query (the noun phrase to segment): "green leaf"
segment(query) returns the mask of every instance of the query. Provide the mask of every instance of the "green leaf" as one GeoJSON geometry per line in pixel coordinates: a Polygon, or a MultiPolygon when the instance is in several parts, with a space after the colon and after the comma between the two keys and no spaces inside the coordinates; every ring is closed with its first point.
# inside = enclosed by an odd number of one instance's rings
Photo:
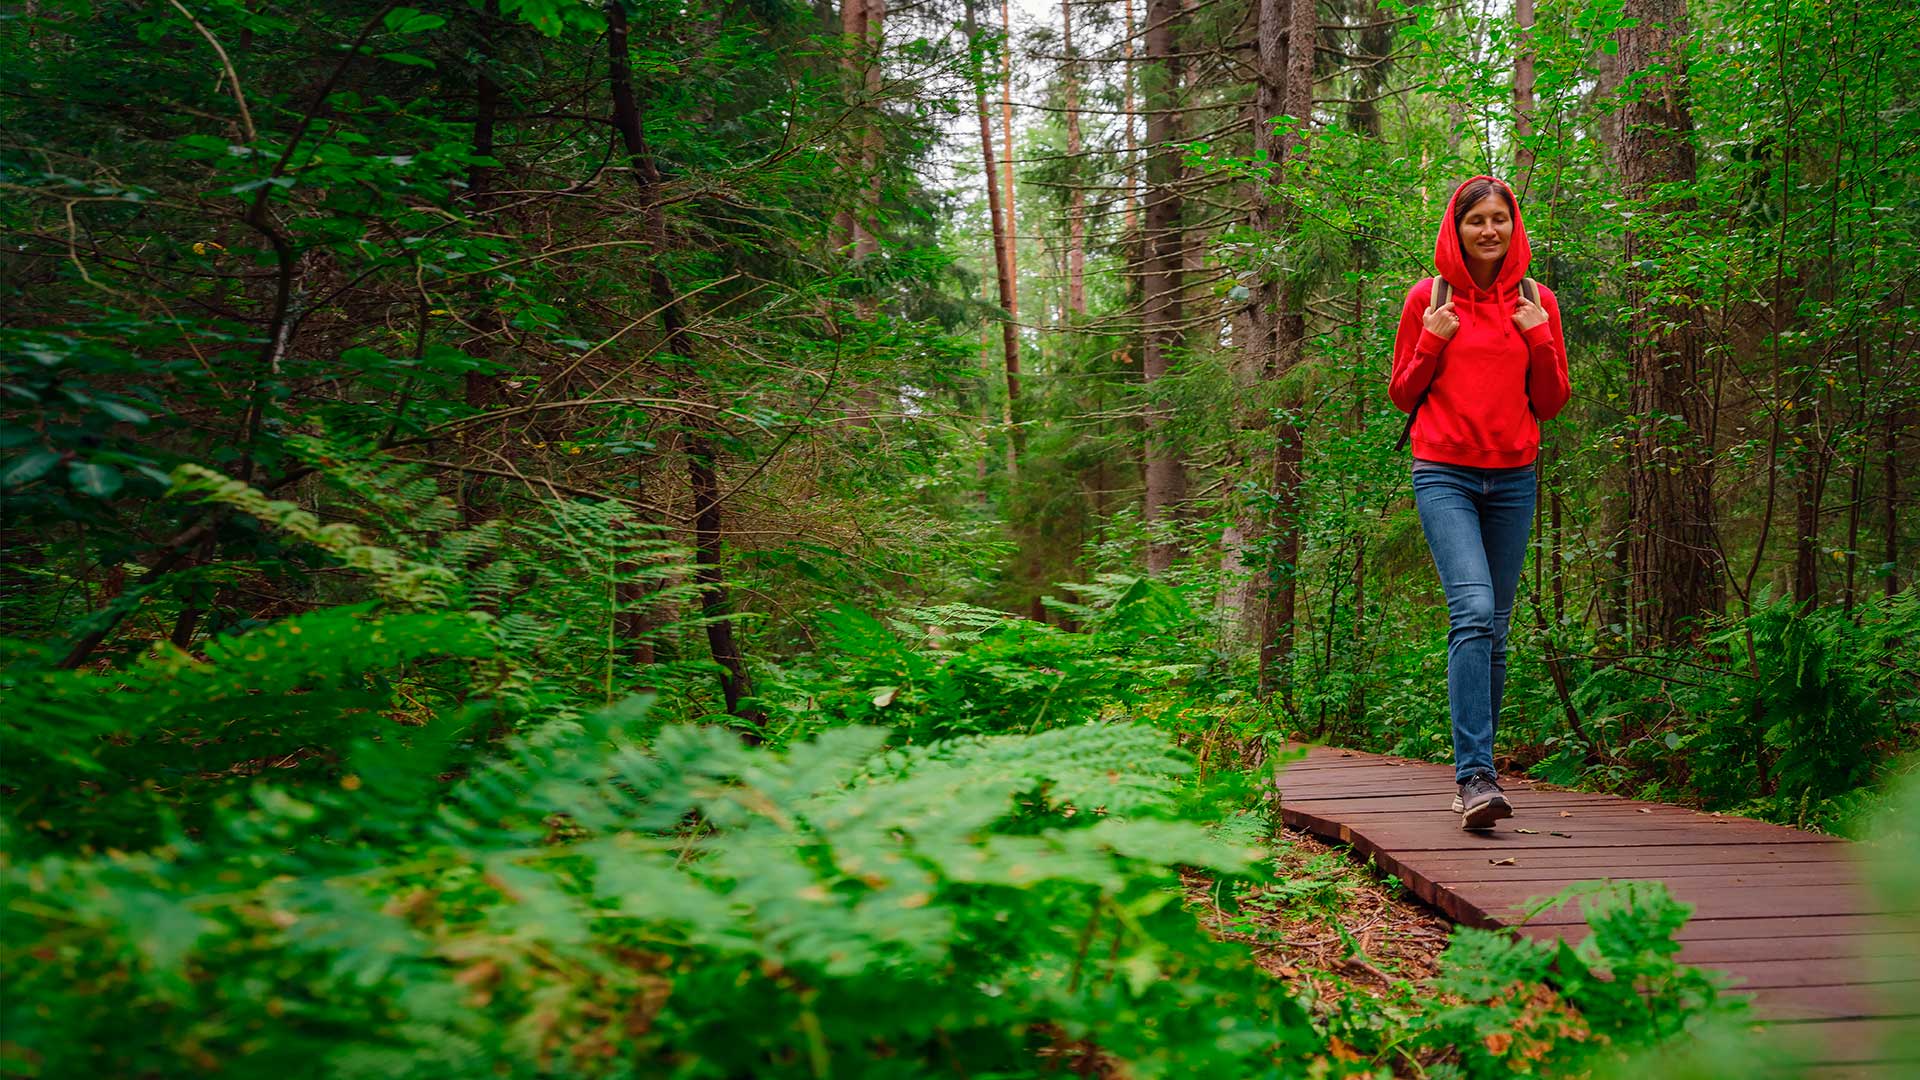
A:
{"type": "Polygon", "coordinates": [[[146,412],[117,401],[96,400],[95,404],[100,410],[118,421],[141,425],[146,424],[150,418],[146,412]]]}
{"type": "Polygon", "coordinates": [[[379,54],[380,58],[388,61],[405,65],[422,67],[430,69],[436,67],[433,61],[413,54],[401,52],[389,52],[379,54]]]}
{"type": "Polygon", "coordinates": [[[78,491],[99,498],[107,498],[118,492],[123,485],[124,479],[118,470],[110,466],[87,462],[75,462],[70,465],[68,475],[70,484],[78,491]]]}
{"type": "Polygon", "coordinates": [[[439,28],[445,24],[445,18],[439,15],[424,13],[413,7],[398,7],[389,12],[384,19],[384,24],[387,30],[401,34],[411,34],[439,28]]]}
{"type": "Polygon", "coordinates": [[[33,482],[46,474],[61,459],[62,454],[56,451],[41,449],[14,459],[4,470],[0,470],[0,487],[13,488],[33,482]]]}

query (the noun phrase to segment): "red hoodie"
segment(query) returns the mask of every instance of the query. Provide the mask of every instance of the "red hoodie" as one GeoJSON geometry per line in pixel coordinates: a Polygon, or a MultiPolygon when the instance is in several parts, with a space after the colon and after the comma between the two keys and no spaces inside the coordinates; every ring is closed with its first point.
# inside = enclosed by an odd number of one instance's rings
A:
{"type": "Polygon", "coordinates": [[[1424,316],[1432,290],[1432,278],[1422,278],[1406,295],[1395,341],[1389,396],[1402,412],[1411,412],[1425,390],[1410,437],[1415,458],[1487,468],[1525,466],[1538,456],[1539,430],[1535,418],[1546,421],[1557,415],[1570,398],[1567,359],[1557,299],[1543,284],[1539,289],[1539,302],[1549,321],[1522,333],[1511,320],[1530,261],[1530,247],[1519,212],[1515,210],[1510,245],[1493,286],[1480,289],[1468,273],[1453,218],[1457,187],[1442,218],[1435,246],[1435,265],[1450,285],[1459,326],[1450,340],[1425,329],[1424,316]]]}

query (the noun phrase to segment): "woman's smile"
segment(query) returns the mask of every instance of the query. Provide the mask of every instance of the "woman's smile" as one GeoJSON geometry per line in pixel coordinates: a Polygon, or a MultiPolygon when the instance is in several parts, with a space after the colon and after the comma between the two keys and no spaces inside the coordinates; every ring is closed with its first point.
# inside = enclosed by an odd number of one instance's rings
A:
{"type": "Polygon", "coordinates": [[[1458,226],[1463,255],[1472,263],[1493,263],[1503,258],[1509,249],[1513,227],[1512,215],[1504,200],[1496,194],[1489,194],[1465,213],[1458,226]]]}

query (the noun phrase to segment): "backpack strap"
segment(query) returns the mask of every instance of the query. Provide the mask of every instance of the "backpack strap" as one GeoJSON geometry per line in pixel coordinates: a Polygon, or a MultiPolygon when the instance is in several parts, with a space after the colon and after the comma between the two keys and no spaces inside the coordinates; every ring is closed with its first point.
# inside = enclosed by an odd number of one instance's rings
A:
{"type": "MultiPolygon", "coordinates": [[[[1427,310],[1430,312],[1444,306],[1451,298],[1451,287],[1443,276],[1434,276],[1427,310]]],[[[1404,428],[1395,446],[1395,452],[1404,450],[1410,437],[1411,430],[1420,407],[1430,390],[1430,385],[1428,390],[1424,390],[1409,414],[1404,428]]]]}

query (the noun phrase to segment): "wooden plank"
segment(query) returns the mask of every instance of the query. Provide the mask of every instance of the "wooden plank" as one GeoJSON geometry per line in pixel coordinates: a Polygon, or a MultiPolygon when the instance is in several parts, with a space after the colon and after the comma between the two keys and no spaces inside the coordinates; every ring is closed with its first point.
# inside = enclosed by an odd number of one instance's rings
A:
{"type": "MultiPolygon", "coordinates": [[[[1573,821],[1541,810],[1523,819],[1504,819],[1493,832],[1467,832],[1459,827],[1459,817],[1447,811],[1447,803],[1437,800],[1431,809],[1383,811],[1349,801],[1314,800],[1281,792],[1283,814],[1320,822],[1313,829],[1339,825],[1409,829],[1429,832],[1437,836],[1480,838],[1505,835],[1518,828],[1558,827],[1558,822],[1573,821]]],[[[1764,837],[1780,843],[1820,843],[1847,846],[1843,840],[1743,818],[1719,817],[1675,809],[1653,814],[1617,814],[1599,823],[1619,828],[1681,828],[1722,836],[1764,837]]],[[[1596,815],[1598,808],[1588,808],[1589,815],[1596,815]]]]}
{"type": "Polygon", "coordinates": [[[1457,821],[1448,828],[1421,827],[1403,824],[1353,825],[1302,812],[1283,810],[1283,818],[1290,824],[1304,824],[1318,834],[1353,843],[1360,835],[1383,848],[1409,852],[1487,853],[1491,856],[1502,856],[1526,850],[1571,851],[1595,848],[1787,844],[1824,845],[1835,843],[1829,839],[1806,834],[1799,838],[1734,830],[1712,830],[1676,826],[1656,827],[1634,830],[1589,830],[1589,836],[1554,837],[1546,830],[1523,834],[1512,831],[1471,832],[1458,828],[1457,821]]]}
{"type": "MultiPolygon", "coordinates": [[[[1651,831],[1661,829],[1694,829],[1719,835],[1768,838],[1783,843],[1826,843],[1845,846],[1845,841],[1746,819],[1707,816],[1674,809],[1650,814],[1624,813],[1596,807],[1588,809],[1585,817],[1563,818],[1544,812],[1529,815],[1516,809],[1516,817],[1502,820],[1490,835],[1534,835],[1518,831],[1524,829],[1536,830],[1534,834],[1545,834],[1549,830],[1572,833],[1577,828],[1606,831],[1651,831]]],[[[1375,811],[1304,800],[1295,805],[1295,812],[1320,816],[1337,815],[1341,823],[1360,828],[1404,826],[1423,829],[1447,836],[1462,833],[1459,816],[1444,806],[1420,810],[1375,811]]]]}
{"type": "MultiPolygon", "coordinates": [[[[1624,822],[1653,820],[1697,822],[1706,825],[1750,825],[1790,832],[1799,830],[1738,816],[1714,814],[1685,808],[1634,803],[1602,796],[1543,793],[1509,800],[1517,817],[1574,820],[1584,818],[1616,819],[1624,822]]],[[[1287,803],[1307,812],[1324,809],[1346,815],[1369,817],[1405,816],[1411,819],[1423,819],[1429,815],[1458,814],[1451,810],[1452,792],[1391,796],[1362,796],[1354,798],[1327,798],[1281,792],[1287,803]]]]}
{"type": "MultiPolygon", "coordinates": [[[[1276,789],[1285,803],[1291,805],[1325,805],[1351,811],[1428,810],[1447,810],[1458,793],[1455,785],[1424,787],[1367,780],[1347,784],[1303,786],[1278,785],[1276,789]]],[[[1603,801],[1601,797],[1560,792],[1516,792],[1508,790],[1509,804],[1521,812],[1566,808],[1595,807],[1603,801]]]]}
{"type": "Polygon", "coordinates": [[[1310,756],[1299,761],[1287,763],[1280,767],[1281,773],[1301,773],[1346,768],[1407,768],[1452,771],[1452,767],[1444,764],[1410,759],[1368,755],[1344,756],[1310,756]]]}
{"type": "Polygon", "coordinates": [[[1889,970],[1886,966],[1871,967],[1862,963],[1858,956],[1815,958],[1744,959],[1716,964],[1696,964],[1702,967],[1723,971],[1739,980],[1741,989],[1854,985],[1890,985],[1892,989],[1874,993],[1895,993],[1911,998],[1920,988],[1920,969],[1889,970]]]}
{"type": "Polygon", "coordinates": [[[1854,988],[1833,988],[1827,985],[1764,991],[1770,1002],[1768,1032],[1788,1032],[1807,1040],[1803,1045],[1819,1045],[1811,1060],[1840,1065],[1862,1061],[1920,1061],[1920,1017],[1914,1017],[1911,1005],[1889,1007],[1854,988]],[[1854,1044],[1836,1054],[1836,1043],[1854,1044]],[[1880,1048],[1879,1041],[1890,1036],[1895,1040],[1880,1048]]]}
{"type": "MultiPolygon", "coordinates": [[[[1569,815],[1557,813],[1561,807],[1536,807],[1532,813],[1519,809],[1493,829],[1464,834],[1470,840],[1497,840],[1506,836],[1548,836],[1554,840],[1577,840],[1583,832],[1647,832],[1651,834],[1675,828],[1700,832],[1710,840],[1730,835],[1746,842],[1775,842],[1779,844],[1829,844],[1845,848],[1844,841],[1814,834],[1798,834],[1759,822],[1695,817],[1681,813],[1639,813],[1604,807],[1581,807],[1569,815]]],[[[1364,804],[1303,801],[1294,804],[1294,813],[1331,817],[1353,828],[1420,828],[1443,838],[1454,838],[1465,832],[1459,823],[1459,813],[1444,803],[1418,809],[1370,809],[1364,804]]]]}
{"type": "MultiPolygon", "coordinates": [[[[1900,995],[1879,992],[1897,988],[1853,985],[1761,988],[1743,993],[1751,993],[1753,1013],[1763,1019],[1785,1025],[1898,1019],[1912,1016],[1913,1005],[1900,1002],[1900,995]]],[[[1849,1060],[1822,1049],[1814,1060],[1849,1060]]],[[[1870,1057],[1851,1060],[1876,1060],[1870,1057]]]]}
{"type": "MultiPolygon", "coordinates": [[[[1802,914],[1907,914],[1857,883],[1822,883],[1769,886],[1728,885],[1713,879],[1674,877],[1661,882],[1675,899],[1697,907],[1710,906],[1714,918],[1748,918],[1802,914]],[[1830,910],[1843,905],[1852,905],[1841,910],[1830,910]]],[[[1520,903],[1532,897],[1553,895],[1584,879],[1568,879],[1563,882],[1497,881],[1470,883],[1446,886],[1476,899],[1500,903],[1520,903]]]]}
{"type": "MultiPolygon", "coordinates": [[[[1883,1061],[1877,1065],[1810,1065],[1793,1070],[1793,1080],[1912,1080],[1914,1073],[1911,1065],[1904,1065],[1898,1061],[1883,1061]]],[[[1768,1072],[1768,1076],[1779,1076],[1773,1072],[1768,1072]]]]}
{"type": "MultiPolygon", "coordinates": [[[[1449,813],[1454,791],[1443,791],[1410,795],[1402,793],[1326,797],[1316,794],[1296,793],[1283,789],[1282,793],[1287,804],[1305,810],[1334,810],[1344,814],[1449,813]]],[[[1553,792],[1518,796],[1511,800],[1517,814],[1543,810],[1593,813],[1604,810],[1618,810],[1630,814],[1646,809],[1662,812],[1674,812],[1672,808],[1656,808],[1649,804],[1635,804],[1599,795],[1553,792]]]]}
{"type": "MultiPolygon", "coordinates": [[[[1682,902],[1694,905],[1696,912],[1710,911],[1715,918],[1726,919],[1772,917],[1816,917],[1853,914],[1892,914],[1891,906],[1858,888],[1828,885],[1788,886],[1772,889],[1695,889],[1686,884],[1687,879],[1675,879],[1667,883],[1670,894],[1682,902]]],[[[1529,899],[1551,895],[1559,890],[1543,890],[1520,882],[1501,886],[1454,890],[1475,906],[1503,921],[1525,919],[1523,907],[1529,899]]]]}
{"type": "Polygon", "coordinates": [[[1685,881],[1694,887],[1755,888],[1822,886],[1861,886],[1860,875],[1848,864],[1809,864],[1813,869],[1793,870],[1750,863],[1746,872],[1706,868],[1662,868],[1662,872],[1621,873],[1617,865],[1610,867],[1556,867],[1531,869],[1515,866],[1483,866],[1484,872],[1446,874],[1428,871],[1429,878],[1444,887],[1462,889],[1491,884],[1524,884],[1554,893],[1576,882],[1597,881],[1685,881]],[[1685,869],[1699,872],[1667,873],[1666,869],[1685,869]]]}
{"type": "MultiPolygon", "coordinates": [[[[1644,870],[1660,866],[1660,874],[1694,865],[1739,866],[1768,866],[1855,865],[1852,848],[1839,845],[1796,845],[1762,845],[1731,847],[1711,853],[1712,863],[1701,863],[1703,856],[1696,846],[1646,847],[1635,850],[1633,865],[1644,870]]],[[[1569,851],[1541,851],[1517,857],[1515,866],[1544,868],[1561,866],[1606,867],[1619,865],[1617,856],[1604,851],[1573,850],[1569,851]]],[[[1489,859],[1502,853],[1474,851],[1423,859],[1423,865],[1440,874],[1491,867],[1489,859]]]]}
{"type": "Polygon", "coordinates": [[[1880,981],[1875,974],[1897,977],[1899,973],[1917,970],[1912,965],[1920,961],[1920,933],[1872,933],[1849,935],[1820,935],[1793,937],[1750,937],[1685,941],[1677,957],[1684,962],[1706,966],[1738,963],[1745,971],[1752,962],[1802,960],[1846,959],[1860,965],[1871,981],[1880,981]]]}
{"type": "MultiPolygon", "coordinates": [[[[1875,935],[1900,932],[1911,924],[1886,915],[1864,914],[1820,917],[1786,916],[1729,919],[1696,912],[1696,916],[1675,933],[1675,939],[1682,942],[1750,938],[1776,938],[1875,935]]],[[[1546,940],[1577,939],[1587,934],[1583,918],[1563,911],[1546,914],[1514,929],[1525,936],[1546,940]]]]}

